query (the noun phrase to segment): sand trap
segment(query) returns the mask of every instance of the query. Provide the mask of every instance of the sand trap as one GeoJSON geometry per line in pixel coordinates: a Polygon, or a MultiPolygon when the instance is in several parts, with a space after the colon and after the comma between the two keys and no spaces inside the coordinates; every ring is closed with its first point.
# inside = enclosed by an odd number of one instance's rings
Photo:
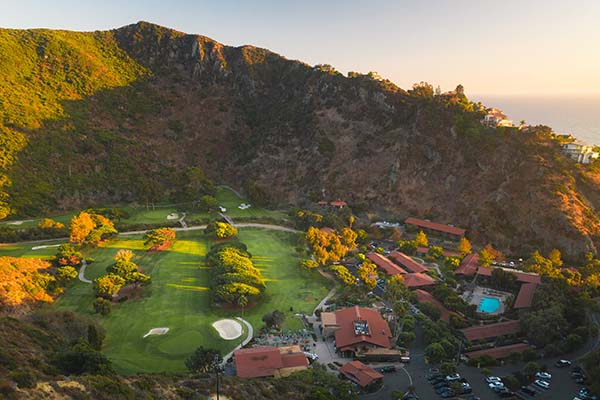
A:
{"type": "Polygon", "coordinates": [[[154,335],[162,335],[166,334],[169,330],[169,328],[163,327],[161,328],[154,328],[144,335],[143,338],[146,338],[147,336],[154,335]]]}
{"type": "Polygon", "coordinates": [[[7,222],[7,224],[14,225],[21,225],[26,222],[31,222],[34,220],[21,220],[19,221],[15,221],[7,222]]]}
{"type": "Polygon", "coordinates": [[[179,219],[179,214],[175,213],[170,213],[172,214],[167,215],[166,219],[171,220],[179,219]]]}
{"type": "Polygon", "coordinates": [[[36,250],[55,247],[59,247],[62,245],[58,244],[54,244],[56,245],[46,245],[36,246],[32,247],[32,250],[36,250]]]}
{"type": "Polygon", "coordinates": [[[242,327],[240,323],[234,320],[230,319],[223,319],[213,323],[212,325],[218,332],[222,339],[228,340],[232,340],[238,338],[242,335],[242,327]]]}

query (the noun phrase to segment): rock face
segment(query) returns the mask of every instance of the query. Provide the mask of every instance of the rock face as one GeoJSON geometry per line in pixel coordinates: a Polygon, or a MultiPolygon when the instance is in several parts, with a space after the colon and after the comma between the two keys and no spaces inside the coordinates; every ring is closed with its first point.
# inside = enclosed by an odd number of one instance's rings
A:
{"type": "Polygon", "coordinates": [[[21,214],[52,208],[78,207],[100,201],[136,201],[165,199],[177,188],[179,172],[190,166],[200,166],[210,178],[244,188],[253,198],[274,203],[303,205],[318,200],[324,191],[328,198],[344,198],[357,209],[374,209],[393,217],[422,216],[468,228],[470,238],[525,254],[535,247],[546,249],[556,246],[570,256],[597,249],[600,226],[595,209],[600,179],[594,170],[584,170],[562,157],[557,143],[540,134],[465,128],[464,119],[478,120],[479,116],[447,101],[421,97],[371,76],[355,74],[345,77],[326,66],[312,67],[253,46],[229,47],[202,36],[183,34],[145,22],[110,31],[90,34],[121,57],[121,63],[140,72],[131,83],[111,86],[63,104],[63,117],[44,119],[37,128],[27,130],[28,145],[18,153],[17,161],[6,169],[13,186],[7,188],[9,204],[21,214]]]}

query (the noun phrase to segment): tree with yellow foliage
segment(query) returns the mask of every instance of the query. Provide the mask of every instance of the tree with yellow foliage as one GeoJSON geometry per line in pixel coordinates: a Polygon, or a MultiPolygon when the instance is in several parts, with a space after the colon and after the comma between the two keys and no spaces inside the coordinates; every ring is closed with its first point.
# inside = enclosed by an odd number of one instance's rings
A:
{"type": "Polygon", "coordinates": [[[415,241],[416,246],[419,247],[428,247],[428,239],[426,235],[423,231],[419,231],[416,236],[415,241]]]}
{"type": "Polygon", "coordinates": [[[364,283],[367,288],[371,290],[376,286],[377,282],[377,266],[368,260],[365,260],[362,264],[357,271],[358,276],[364,283]]]}
{"type": "Polygon", "coordinates": [[[87,237],[92,231],[96,226],[96,224],[89,213],[85,212],[81,212],[79,215],[75,216],[71,219],[70,226],[70,242],[75,243],[83,243],[87,237]]]}
{"type": "Polygon", "coordinates": [[[458,252],[460,252],[464,257],[472,252],[472,247],[470,242],[467,238],[463,237],[462,237],[459,242],[457,248],[458,252]]]}

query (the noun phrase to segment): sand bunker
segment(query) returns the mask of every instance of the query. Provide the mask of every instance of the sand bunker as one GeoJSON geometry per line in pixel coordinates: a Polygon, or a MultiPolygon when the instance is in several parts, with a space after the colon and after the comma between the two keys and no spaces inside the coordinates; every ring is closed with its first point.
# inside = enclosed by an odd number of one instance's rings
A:
{"type": "Polygon", "coordinates": [[[171,213],[165,217],[169,220],[172,220],[179,219],[179,214],[175,213],[171,213]]]}
{"type": "Polygon", "coordinates": [[[32,247],[32,250],[36,250],[48,248],[58,247],[62,246],[60,244],[57,244],[53,245],[44,245],[36,246],[32,247]]]}
{"type": "Polygon", "coordinates": [[[223,319],[213,323],[212,325],[218,332],[222,339],[228,340],[232,340],[238,338],[242,335],[242,327],[240,323],[234,320],[230,319],[223,319]]]}
{"type": "Polygon", "coordinates": [[[169,330],[169,328],[163,327],[161,328],[154,328],[144,335],[143,338],[146,338],[147,336],[154,335],[162,335],[166,334],[169,330]]]}

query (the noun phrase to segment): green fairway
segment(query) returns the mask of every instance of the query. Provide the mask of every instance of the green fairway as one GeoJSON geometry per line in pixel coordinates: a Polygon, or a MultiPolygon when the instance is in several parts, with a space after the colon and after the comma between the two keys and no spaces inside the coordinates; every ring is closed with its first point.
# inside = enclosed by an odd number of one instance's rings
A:
{"type": "MultiPolygon", "coordinates": [[[[142,298],[115,305],[110,316],[99,318],[107,332],[104,351],[120,373],[175,371],[185,371],[184,360],[199,345],[220,349],[224,354],[231,350],[240,340],[228,341],[222,340],[211,324],[220,318],[240,316],[240,311],[215,308],[210,302],[209,293],[210,271],[204,264],[204,256],[210,244],[201,231],[178,232],[178,238],[170,250],[158,253],[144,251],[142,235],[118,238],[86,253],[96,261],[86,269],[86,278],[93,279],[104,274],[118,249],[125,248],[134,250],[137,256],[136,263],[154,279],[142,298]],[[163,336],[142,337],[150,328],[167,327],[171,330],[163,336]]],[[[301,328],[300,321],[292,316],[299,311],[311,312],[328,291],[329,282],[314,271],[301,271],[294,247],[294,234],[260,229],[241,229],[239,237],[247,244],[257,266],[262,270],[267,282],[267,289],[264,297],[257,305],[249,305],[244,316],[254,327],[256,332],[262,325],[261,317],[266,313],[278,309],[287,313],[286,329],[301,328]]],[[[92,314],[93,293],[91,285],[76,281],[57,302],[56,307],[86,314],[92,314]]],[[[31,254],[24,247],[21,254],[31,254]]],[[[19,249],[11,249],[16,254],[19,249]]]]}
{"type": "MultiPolygon", "coordinates": [[[[213,219],[219,216],[215,213],[204,212],[192,209],[190,204],[184,204],[179,206],[163,204],[158,203],[154,209],[147,209],[142,205],[106,205],[106,207],[119,207],[129,214],[129,218],[123,219],[119,222],[124,225],[145,224],[158,224],[170,222],[177,222],[177,220],[168,220],[167,216],[173,212],[183,217],[182,212],[177,210],[184,210],[189,209],[186,216],[186,221],[213,219]]],[[[218,187],[215,194],[220,206],[227,208],[226,214],[234,218],[262,218],[266,217],[280,220],[288,217],[284,211],[275,211],[253,206],[248,209],[243,210],[239,209],[239,205],[243,203],[249,203],[249,201],[238,197],[234,192],[226,188],[218,187]]],[[[0,225],[4,225],[15,229],[22,228],[32,228],[37,226],[42,219],[42,216],[37,218],[30,218],[21,220],[19,224],[15,224],[15,221],[1,221],[0,225]]],[[[77,212],[66,213],[54,215],[49,217],[68,226],[71,219],[77,212]]],[[[97,206],[100,208],[105,206],[97,206]]]]}
{"type": "Polygon", "coordinates": [[[0,246],[0,256],[22,257],[29,258],[34,258],[47,259],[53,257],[57,252],[58,245],[65,243],[65,240],[52,241],[40,243],[28,243],[4,244],[0,246]]]}

